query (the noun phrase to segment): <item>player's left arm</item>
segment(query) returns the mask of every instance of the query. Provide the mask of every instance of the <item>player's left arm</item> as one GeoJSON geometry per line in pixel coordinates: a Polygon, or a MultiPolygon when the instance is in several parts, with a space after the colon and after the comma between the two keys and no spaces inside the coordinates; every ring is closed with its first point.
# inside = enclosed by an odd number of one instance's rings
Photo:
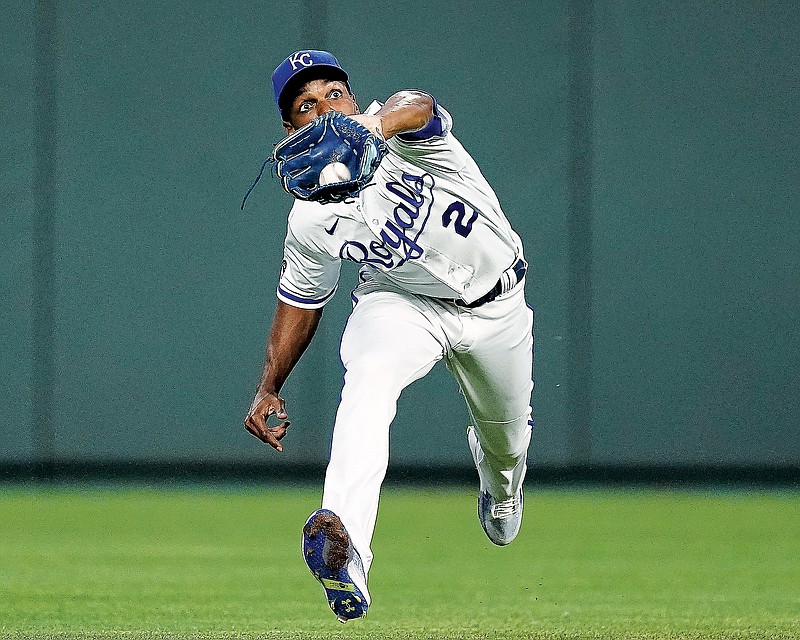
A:
{"type": "Polygon", "coordinates": [[[389,97],[381,108],[373,115],[360,114],[352,117],[368,128],[388,139],[399,134],[415,132],[425,128],[434,117],[435,102],[432,96],[420,91],[405,90],[396,93],[389,97]]]}

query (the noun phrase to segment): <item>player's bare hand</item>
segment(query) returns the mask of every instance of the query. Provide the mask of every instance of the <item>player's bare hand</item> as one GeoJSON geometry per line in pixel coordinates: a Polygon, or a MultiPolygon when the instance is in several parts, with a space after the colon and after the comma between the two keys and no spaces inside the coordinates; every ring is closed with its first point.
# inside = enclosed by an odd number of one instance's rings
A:
{"type": "Polygon", "coordinates": [[[376,133],[383,138],[384,134],[382,128],[382,117],[374,115],[358,114],[358,115],[349,116],[374,133],[376,133]]]}
{"type": "Polygon", "coordinates": [[[254,399],[244,423],[246,430],[261,441],[271,446],[279,452],[283,450],[280,440],[285,436],[290,425],[285,409],[284,400],[277,393],[258,391],[254,399]],[[268,426],[267,419],[273,415],[282,422],[275,426],[268,426]]]}

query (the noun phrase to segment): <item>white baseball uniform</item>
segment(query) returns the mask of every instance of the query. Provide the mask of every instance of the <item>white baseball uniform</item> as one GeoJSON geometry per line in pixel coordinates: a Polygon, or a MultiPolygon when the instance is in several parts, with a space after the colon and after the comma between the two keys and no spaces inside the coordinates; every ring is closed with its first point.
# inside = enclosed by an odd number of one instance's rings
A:
{"type": "MultiPolygon", "coordinates": [[[[352,202],[323,205],[297,200],[290,213],[278,297],[285,303],[307,309],[321,308],[336,292],[342,258],[360,263],[359,283],[352,294],[354,307],[343,334],[340,353],[345,370],[344,385],[336,418],[322,505],[340,516],[368,572],[372,558],[370,544],[377,515],[379,493],[389,458],[389,431],[401,390],[426,374],[443,358],[462,389],[482,448],[478,469],[481,486],[499,500],[515,495],[524,478],[530,433],[530,397],[532,389],[533,312],[524,303],[524,284],[512,267],[524,265],[521,241],[508,222],[493,191],[470,156],[451,133],[451,116],[437,104],[433,121],[420,132],[395,136],[387,141],[389,149],[370,184],[352,202]],[[499,283],[503,292],[495,300],[469,308],[499,283]]],[[[375,113],[381,106],[374,102],[365,113],[375,113]]]]}

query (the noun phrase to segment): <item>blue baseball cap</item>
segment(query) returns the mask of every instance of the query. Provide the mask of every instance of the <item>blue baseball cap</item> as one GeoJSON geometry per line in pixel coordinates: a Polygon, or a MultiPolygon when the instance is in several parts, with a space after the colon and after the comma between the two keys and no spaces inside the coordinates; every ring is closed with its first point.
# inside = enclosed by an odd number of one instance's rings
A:
{"type": "Polygon", "coordinates": [[[332,79],[340,79],[344,81],[349,91],[348,75],[344,70],[335,56],[328,52],[315,50],[296,51],[285,59],[275,70],[272,75],[274,97],[279,113],[283,113],[281,107],[283,95],[291,81],[300,75],[308,73],[312,70],[316,72],[322,71],[332,79]]]}

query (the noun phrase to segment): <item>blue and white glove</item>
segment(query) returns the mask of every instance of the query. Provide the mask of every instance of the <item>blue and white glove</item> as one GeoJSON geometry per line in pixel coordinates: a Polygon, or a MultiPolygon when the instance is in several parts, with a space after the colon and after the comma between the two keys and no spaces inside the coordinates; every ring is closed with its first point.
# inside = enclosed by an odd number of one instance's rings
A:
{"type": "Polygon", "coordinates": [[[275,169],[284,189],[298,199],[314,201],[324,204],[343,201],[355,197],[371,180],[387,150],[386,143],[382,138],[351,118],[337,112],[329,112],[304,126],[284,139],[275,147],[272,157],[275,163],[275,169]]]}

